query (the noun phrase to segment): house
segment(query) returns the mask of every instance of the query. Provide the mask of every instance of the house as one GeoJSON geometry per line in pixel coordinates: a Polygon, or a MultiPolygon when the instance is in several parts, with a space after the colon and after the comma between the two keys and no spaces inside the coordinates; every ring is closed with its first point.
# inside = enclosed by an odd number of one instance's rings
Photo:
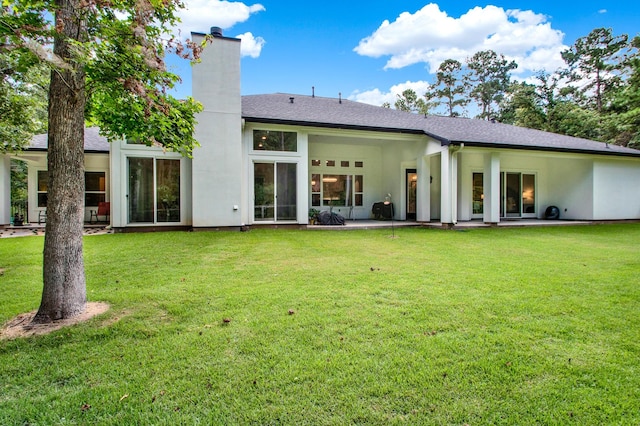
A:
{"type": "MultiPolygon", "coordinates": [[[[21,153],[10,155],[0,156],[0,226],[9,224],[11,215],[10,206],[10,159],[14,158],[26,162],[28,166],[28,211],[26,216],[31,223],[43,222],[46,218],[47,188],[48,183],[47,162],[47,134],[35,135],[29,147],[21,153]]],[[[108,201],[110,189],[109,157],[110,145],[106,139],[99,135],[99,129],[94,127],[85,129],[85,202],[84,215],[86,223],[90,221],[91,210],[96,210],[99,202],[108,201]]]]}
{"type": "MultiPolygon", "coordinates": [[[[88,129],[86,145],[88,181],[104,178],[104,185],[87,186],[87,204],[100,198],[111,202],[111,224],[115,229],[177,227],[200,229],[230,228],[261,224],[307,224],[309,209],[331,210],[351,219],[369,219],[374,204],[385,200],[393,203],[394,219],[451,224],[474,219],[493,224],[511,218],[544,218],[547,207],[558,206],[562,220],[609,220],[640,219],[640,151],[633,149],[482,120],[418,115],[341,99],[292,94],[240,95],[240,40],[217,35],[203,53],[202,62],[193,67],[193,96],[204,105],[195,132],[201,147],[194,150],[192,160],[157,148],[125,141],[113,143],[108,156],[103,143],[96,145],[95,129],[88,129]]],[[[47,172],[41,140],[36,138],[31,148],[18,157],[30,160],[29,177],[30,219],[40,206],[44,191],[40,184],[40,174],[47,172]]],[[[0,188],[3,205],[8,205],[7,188],[0,188]]],[[[9,223],[6,206],[0,216],[0,223],[9,223]]],[[[0,173],[7,174],[8,161],[5,157],[0,173]]],[[[193,34],[194,41],[201,41],[205,35],[193,34]]]]}

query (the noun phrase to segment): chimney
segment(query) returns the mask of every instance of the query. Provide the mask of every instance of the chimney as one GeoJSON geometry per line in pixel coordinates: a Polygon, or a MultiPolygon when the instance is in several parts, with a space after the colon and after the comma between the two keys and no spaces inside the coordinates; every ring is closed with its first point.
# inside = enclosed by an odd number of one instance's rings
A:
{"type": "Polygon", "coordinates": [[[210,34],[214,37],[223,37],[223,32],[222,28],[216,26],[212,26],[210,29],[210,34]]]}

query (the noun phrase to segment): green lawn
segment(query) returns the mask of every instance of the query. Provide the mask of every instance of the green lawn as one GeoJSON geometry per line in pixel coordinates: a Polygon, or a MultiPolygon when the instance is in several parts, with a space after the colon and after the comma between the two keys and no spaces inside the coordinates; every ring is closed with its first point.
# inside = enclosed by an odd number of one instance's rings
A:
{"type": "MultiPolygon", "coordinates": [[[[85,237],[85,260],[89,300],[110,302],[112,310],[94,320],[44,336],[0,342],[0,425],[45,424],[524,424],[640,424],[640,224],[613,225],[515,229],[480,229],[463,232],[423,229],[396,229],[397,239],[389,238],[390,230],[331,232],[256,230],[244,232],[122,234],[85,237]]],[[[42,236],[0,240],[0,323],[38,307],[41,290],[42,236]]]]}

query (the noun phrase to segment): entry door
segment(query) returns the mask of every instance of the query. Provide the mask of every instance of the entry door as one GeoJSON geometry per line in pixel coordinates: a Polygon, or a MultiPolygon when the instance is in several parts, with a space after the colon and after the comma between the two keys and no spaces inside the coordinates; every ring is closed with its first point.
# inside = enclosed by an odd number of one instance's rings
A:
{"type": "Polygon", "coordinates": [[[406,172],[406,214],[406,220],[416,220],[417,198],[417,173],[416,169],[407,169],[406,172]]]}
{"type": "Polygon", "coordinates": [[[295,221],[297,218],[297,165],[294,163],[254,163],[254,221],[295,221]]]}

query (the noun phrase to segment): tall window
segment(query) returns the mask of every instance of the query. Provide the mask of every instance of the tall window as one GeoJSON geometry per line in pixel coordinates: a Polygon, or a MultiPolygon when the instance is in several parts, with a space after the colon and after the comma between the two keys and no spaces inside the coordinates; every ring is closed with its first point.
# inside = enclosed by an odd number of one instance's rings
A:
{"type": "Polygon", "coordinates": [[[253,133],[253,150],[272,151],[297,152],[297,133],[293,132],[276,131],[254,130],[253,133]]]}
{"type": "Polygon", "coordinates": [[[105,172],[85,172],[85,206],[90,207],[97,207],[100,202],[106,201],[106,185],[105,172]]]}
{"type": "Polygon", "coordinates": [[[48,186],[48,171],[44,170],[45,171],[38,171],[37,194],[38,207],[47,207],[47,202],[48,194],[47,196],[48,186]]]}
{"type": "Polygon", "coordinates": [[[128,205],[129,223],[179,222],[180,222],[180,160],[174,160],[147,158],[136,158],[132,157],[128,159],[129,166],[128,205]]]}
{"type": "Polygon", "coordinates": [[[483,212],[484,191],[483,184],[483,173],[473,173],[473,181],[472,185],[473,193],[473,200],[472,214],[482,214],[483,212]]]}

